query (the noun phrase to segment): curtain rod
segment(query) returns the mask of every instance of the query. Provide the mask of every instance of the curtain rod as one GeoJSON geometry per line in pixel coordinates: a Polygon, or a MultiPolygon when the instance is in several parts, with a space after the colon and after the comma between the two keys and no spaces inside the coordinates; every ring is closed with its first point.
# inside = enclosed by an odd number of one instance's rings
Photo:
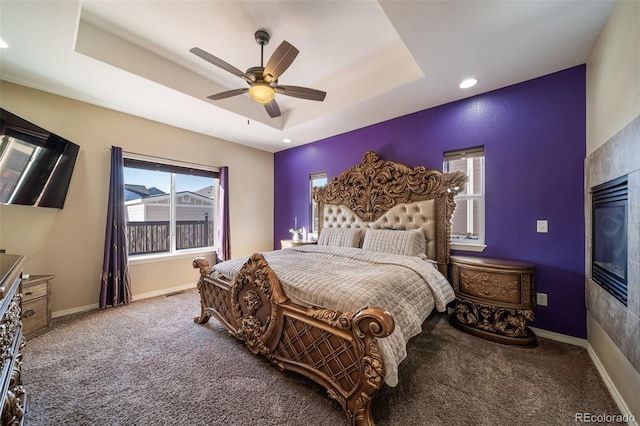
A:
{"type": "MultiPolygon", "coordinates": [[[[172,159],[153,155],[137,153],[136,152],[126,151],[123,148],[123,154],[127,154],[142,157],[151,158],[159,160],[163,160],[169,162],[180,163],[185,165],[191,165],[201,167],[218,169],[223,166],[217,166],[207,165],[185,161],[172,159]]],[[[111,147],[104,149],[110,151],[111,151],[111,147]]]]}

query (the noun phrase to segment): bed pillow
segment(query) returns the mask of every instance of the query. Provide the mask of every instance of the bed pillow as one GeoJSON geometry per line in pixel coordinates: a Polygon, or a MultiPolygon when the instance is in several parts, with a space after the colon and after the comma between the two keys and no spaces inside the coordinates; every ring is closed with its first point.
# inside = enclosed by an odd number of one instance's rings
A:
{"type": "Polygon", "coordinates": [[[363,231],[361,228],[335,228],[327,227],[322,229],[317,244],[325,246],[348,247],[353,247],[357,248],[360,247],[363,231]]]}
{"type": "Polygon", "coordinates": [[[365,234],[362,248],[366,250],[410,256],[418,256],[423,257],[426,250],[426,238],[422,229],[408,230],[388,230],[368,229],[365,234]]]}

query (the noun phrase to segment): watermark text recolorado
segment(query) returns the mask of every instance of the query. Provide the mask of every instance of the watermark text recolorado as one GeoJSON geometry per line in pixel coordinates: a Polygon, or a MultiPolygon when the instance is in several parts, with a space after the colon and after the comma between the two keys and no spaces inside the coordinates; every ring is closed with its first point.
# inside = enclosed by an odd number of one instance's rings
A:
{"type": "Polygon", "coordinates": [[[636,421],[635,417],[631,414],[610,414],[602,413],[604,414],[583,412],[581,413],[575,413],[575,422],[590,423],[632,423],[636,421]]]}

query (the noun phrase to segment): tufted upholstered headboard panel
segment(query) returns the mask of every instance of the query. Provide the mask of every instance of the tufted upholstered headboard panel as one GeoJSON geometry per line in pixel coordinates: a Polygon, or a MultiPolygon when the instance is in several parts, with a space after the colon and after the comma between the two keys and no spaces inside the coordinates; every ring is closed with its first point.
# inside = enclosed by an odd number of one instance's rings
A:
{"type": "Polygon", "coordinates": [[[390,229],[423,229],[427,240],[426,256],[437,262],[440,270],[446,275],[450,252],[451,216],[455,207],[454,197],[464,186],[466,178],[463,172],[443,173],[436,170],[427,170],[421,166],[411,168],[400,163],[381,160],[375,152],[367,151],[364,156],[361,163],[346,170],[337,177],[332,178],[324,188],[313,188],[313,199],[317,203],[319,222],[319,233],[324,226],[331,227],[390,229]]]}
{"type": "Polygon", "coordinates": [[[408,203],[397,204],[373,222],[365,222],[347,206],[325,204],[321,218],[324,227],[385,229],[402,230],[423,229],[426,240],[426,255],[429,259],[438,260],[436,251],[437,239],[436,227],[437,219],[434,199],[408,203]]]}

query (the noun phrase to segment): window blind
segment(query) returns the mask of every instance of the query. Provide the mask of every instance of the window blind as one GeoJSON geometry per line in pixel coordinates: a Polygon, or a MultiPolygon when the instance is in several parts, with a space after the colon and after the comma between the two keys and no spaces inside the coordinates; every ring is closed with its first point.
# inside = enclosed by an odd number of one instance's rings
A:
{"type": "Polygon", "coordinates": [[[310,176],[310,180],[313,180],[311,181],[318,179],[327,178],[327,173],[325,172],[319,172],[315,173],[311,173],[310,176]]]}
{"type": "Polygon", "coordinates": [[[124,158],[124,166],[129,167],[157,171],[204,177],[208,177],[219,178],[219,171],[206,170],[190,167],[181,166],[173,164],[165,164],[131,158],[124,158]]]}
{"type": "Polygon", "coordinates": [[[477,146],[479,147],[474,147],[460,150],[450,151],[444,153],[444,161],[446,162],[456,160],[471,158],[484,157],[484,146],[477,146]]]}

